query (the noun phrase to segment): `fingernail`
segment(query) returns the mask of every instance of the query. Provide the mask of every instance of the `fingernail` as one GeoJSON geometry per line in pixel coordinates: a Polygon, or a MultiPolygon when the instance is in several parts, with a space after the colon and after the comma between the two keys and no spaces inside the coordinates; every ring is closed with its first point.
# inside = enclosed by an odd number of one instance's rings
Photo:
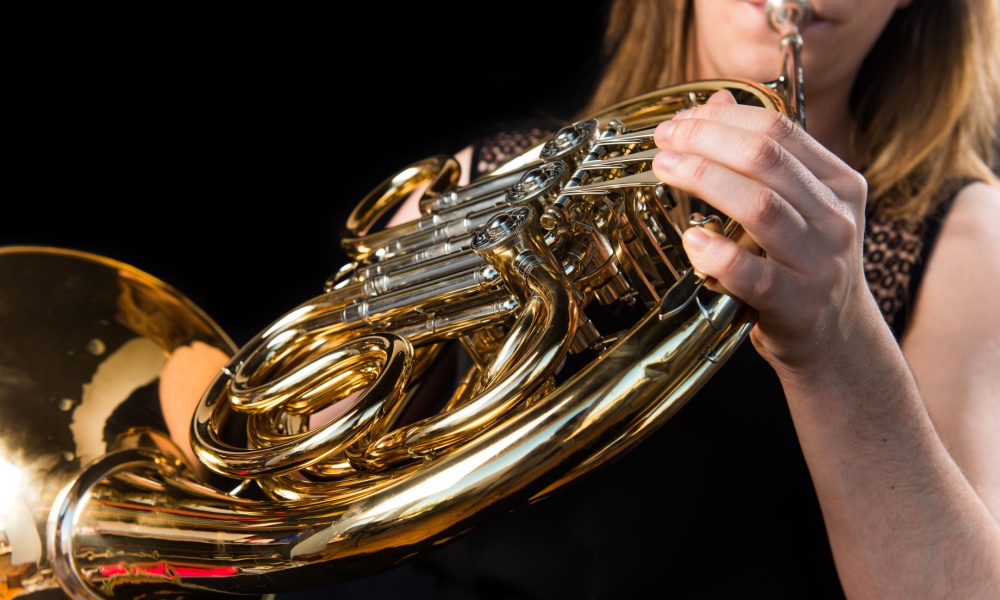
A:
{"type": "Polygon", "coordinates": [[[665,121],[656,126],[656,131],[652,134],[657,146],[661,146],[669,142],[671,137],[674,135],[674,129],[677,127],[673,121],[665,121]]]}
{"type": "Polygon", "coordinates": [[[701,251],[709,244],[709,237],[707,233],[699,227],[691,227],[683,233],[685,245],[696,251],[701,251]]]}
{"type": "Polygon", "coordinates": [[[673,169],[678,163],[682,156],[681,154],[672,150],[660,150],[656,155],[654,160],[658,166],[664,169],[673,169]]]}

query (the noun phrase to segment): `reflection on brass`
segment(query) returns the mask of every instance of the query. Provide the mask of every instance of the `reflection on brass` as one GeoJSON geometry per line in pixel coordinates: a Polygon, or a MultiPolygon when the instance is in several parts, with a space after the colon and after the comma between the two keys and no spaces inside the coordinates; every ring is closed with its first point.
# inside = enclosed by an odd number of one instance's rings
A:
{"type": "MultiPolygon", "coordinates": [[[[46,473],[61,465],[67,476],[31,484],[45,490],[48,513],[42,565],[67,594],[81,598],[124,598],[211,593],[267,594],[316,587],[380,571],[460,535],[480,522],[544,498],[638,444],[680,409],[745,339],[756,318],[752,310],[693,272],[679,240],[684,227],[709,225],[738,240],[742,228],[724,215],[706,218],[704,202],[659,183],[651,172],[653,126],[725,89],[739,102],[781,112],[804,126],[796,14],[809,18],[801,3],[768,2],[783,48],[781,76],[769,84],[723,79],[677,85],[618,103],[558,132],[483,178],[461,187],[455,162],[438,156],[403,169],[361,201],[344,230],[344,246],[352,261],[328,279],[324,292],[289,310],[237,351],[201,312],[164,287],[141,285],[146,279],[123,266],[105,284],[73,288],[71,272],[43,300],[56,300],[67,290],[113,296],[114,310],[87,323],[91,329],[113,322],[117,333],[75,337],[58,330],[37,348],[38,361],[88,362],[77,374],[61,367],[69,387],[28,397],[40,379],[25,368],[8,371],[20,385],[0,388],[7,404],[31,402],[63,416],[60,431],[89,399],[88,385],[109,393],[138,387],[141,375],[111,377],[102,368],[132,366],[154,380],[156,373],[191,373],[201,391],[191,403],[168,404],[189,425],[179,434],[167,409],[160,422],[124,423],[117,442],[98,451],[27,437],[50,452],[46,473]],[[416,192],[422,217],[376,231],[384,214],[416,192]]],[[[26,360],[31,330],[5,337],[2,359],[26,360]]],[[[24,459],[11,431],[31,429],[21,413],[11,414],[4,435],[8,456],[24,459]]],[[[97,435],[80,430],[80,438],[106,439],[111,410],[91,410],[97,435]]],[[[0,267],[39,257],[23,247],[0,254],[0,267]]],[[[107,264],[88,256],[72,265],[84,270],[107,264]]]]}
{"type": "MultiPolygon", "coordinates": [[[[209,317],[168,285],[126,264],[86,253],[46,247],[0,247],[0,472],[4,473],[0,493],[0,552],[14,577],[7,573],[9,588],[44,589],[59,585],[53,578],[44,541],[47,517],[58,493],[86,464],[114,450],[116,436],[126,440],[141,428],[148,429],[156,439],[169,440],[166,405],[191,412],[213,376],[237,348],[209,317]]],[[[186,446],[189,415],[169,433],[186,446]]],[[[195,455],[188,449],[189,458],[180,459],[190,464],[195,455]]]]}

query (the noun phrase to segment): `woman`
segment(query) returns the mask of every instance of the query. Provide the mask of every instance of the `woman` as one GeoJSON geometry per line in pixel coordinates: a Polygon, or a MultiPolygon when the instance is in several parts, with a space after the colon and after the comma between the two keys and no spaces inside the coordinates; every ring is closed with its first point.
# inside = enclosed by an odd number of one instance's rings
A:
{"type": "MultiPolygon", "coordinates": [[[[760,311],[751,338],[692,401],[637,450],[547,500],[517,511],[403,567],[343,587],[345,592],[391,590],[407,597],[588,598],[652,595],[674,598],[765,597],[995,598],[1000,590],[1000,305],[1000,198],[995,149],[1000,91],[1000,20],[996,1],[944,2],[933,0],[816,0],[813,19],[803,30],[808,134],[776,114],[736,105],[726,92],[656,128],[655,173],[663,182],[692,192],[741,222],[766,255],[750,254],[722,236],[694,227],[683,234],[692,265],[760,311]]],[[[619,0],[610,8],[607,68],[583,114],[643,92],[683,81],[720,77],[772,81],[779,63],[777,36],[766,24],[762,2],[696,0],[692,3],[619,0]]],[[[487,143],[471,163],[486,171],[509,155],[487,143]]]]}
{"type": "MultiPolygon", "coordinates": [[[[984,292],[995,309],[1000,270],[1000,192],[984,161],[997,120],[997,3],[817,2],[816,18],[804,33],[810,136],[767,114],[737,107],[724,95],[657,128],[657,177],[703,197],[744,224],[768,258],[755,257],[717,234],[693,227],[683,235],[693,265],[759,310],[760,321],[751,334],[754,347],[778,374],[818,499],[840,581],[850,597],[987,597],[1000,591],[1000,379],[996,371],[1000,318],[968,310],[984,292]],[[874,233],[895,230],[900,235],[919,235],[921,221],[934,224],[934,211],[947,212],[937,241],[924,270],[912,309],[895,301],[877,271],[889,268],[874,233]],[[909,316],[908,326],[898,320],[899,345],[879,311],[879,299],[887,317],[909,316]],[[978,179],[953,193],[941,192],[964,178],[978,179]],[[913,100],[922,89],[927,105],[913,100]],[[867,209],[870,235],[863,237],[867,209]]],[[[700,77],[714,77],[738,64],[742,76],[759,77],[766,53],[757,4],[695,3],[687,66],[700,77]],[[733,35],[707,33],[731,27],[733,35]]],[[[897,248],[894,260],[907,261],[906,252],[897,248]]]]}

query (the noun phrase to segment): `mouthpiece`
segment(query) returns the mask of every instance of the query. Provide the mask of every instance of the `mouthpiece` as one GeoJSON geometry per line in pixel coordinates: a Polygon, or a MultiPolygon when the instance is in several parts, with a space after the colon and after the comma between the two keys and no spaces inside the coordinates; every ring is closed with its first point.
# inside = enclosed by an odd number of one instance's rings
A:
{"type": "Polygon", "coordinates": [[[765,12],[768,17],[771,27],[784,36],[794,32],[797,36],[797,30],[808,23],[812,15],[812,10],[808,0],[767,0],[765,7],[765,12]]]}

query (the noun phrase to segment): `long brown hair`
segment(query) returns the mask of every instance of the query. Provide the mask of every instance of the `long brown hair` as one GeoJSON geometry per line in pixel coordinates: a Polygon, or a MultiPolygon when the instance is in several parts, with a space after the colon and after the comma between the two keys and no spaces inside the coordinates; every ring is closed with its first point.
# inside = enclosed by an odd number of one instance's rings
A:
{"type": "MultiPolygon", "coordinates": [[[[1000,107],[1000,9],[996,0],[914,0],[909,7],[897,11],[865,60],[851,93],[851,111],[856,120],[855,151],[862,160],[862,171],[869,183],[871,204],[885,199],[889,214],[914,219],[922,218],[932,208],[936,191],[949,181],[967,178],[983,179],[999,185],[997,148],[998,118],[1000,107]]],[[[604,42],[604,68],[585,113],[657,88],[684,81],[691,13],[690,0],[614,0],[610,5],[604,42]],[[651,51],[666,44],[666,52],[651,51]]]]}

